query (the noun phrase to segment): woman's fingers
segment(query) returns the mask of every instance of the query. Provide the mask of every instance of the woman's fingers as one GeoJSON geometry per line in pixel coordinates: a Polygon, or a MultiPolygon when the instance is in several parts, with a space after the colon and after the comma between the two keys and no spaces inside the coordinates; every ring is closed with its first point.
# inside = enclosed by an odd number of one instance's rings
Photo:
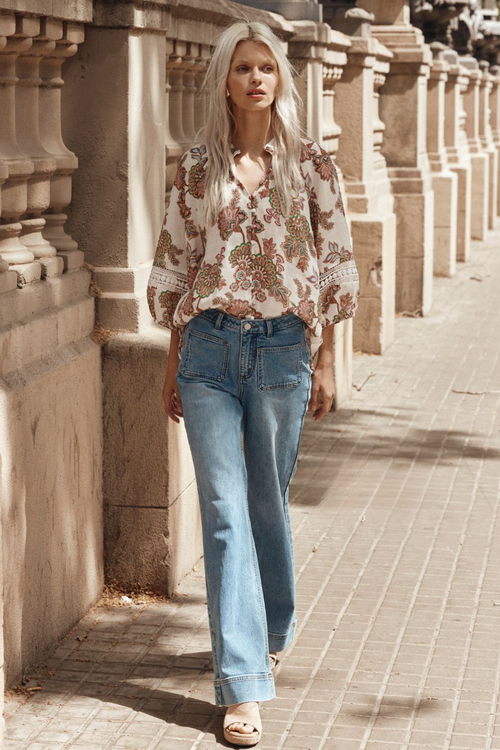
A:
{"type": "Polygon", "coordinates": [[[329,412],[332,406],[335,395],[333,383],[322,383],[319,377],[315,383],[314,375],[313,377],[311,396],[309,404],[309,408],[313,413],[313,417],[314,421],[318,421],[323,418],[324,415],[329,412]]]}
{"type": "Polygon", "coordinates": [[[178,423],[180,422],[179,417],[183,416],[181,401],[176,387],[166,387],[163,391],[163,399],[166,413],[174,422],[178,423]]]}

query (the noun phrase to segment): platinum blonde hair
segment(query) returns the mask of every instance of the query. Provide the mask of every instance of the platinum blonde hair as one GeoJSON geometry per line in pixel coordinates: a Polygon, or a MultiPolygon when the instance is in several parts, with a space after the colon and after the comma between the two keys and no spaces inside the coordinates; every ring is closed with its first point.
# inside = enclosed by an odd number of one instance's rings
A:
{"type": "Polygon", "coordinates": [[[261,22],[235,22],[220,34],[199,94],[206,96],[206,122],[197,135],[197,141],[205,143],[208,157],[204,202],[205,221],[213,223],[221,208],[230,201],[232,187],[227,178],[231,162],[230,140],[236,124],[226,92],[226,83],[235,49],[239,41],[253,41],[265,44],[273,54],[278,68],[278,83],[275,98],[271,106],[271,118],[270,125],[275,145],[273,156],[273,173],[277,192],[287,216],[292,210],[292,200],[303,180],[300,170],[301,129],[298,112],[301,102],[294,80],[294,70],[287,58],[280,40],[267,25],[261,22]]]}

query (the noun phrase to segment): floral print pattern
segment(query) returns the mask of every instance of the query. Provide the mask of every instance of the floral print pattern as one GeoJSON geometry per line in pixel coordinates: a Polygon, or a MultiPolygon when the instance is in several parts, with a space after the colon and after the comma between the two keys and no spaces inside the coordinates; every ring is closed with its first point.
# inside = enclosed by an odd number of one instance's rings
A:
{"type": "MultiPolygon", "coordinates": [[[[154,320],[163,327],[183,329],[189,320],[204,309],[217,308],[239,318],[258,318],[275,317],[293,312],[305,321],[312,360],[322,341],[321,332],[324,327],[352,317],[357,309],[359,294],[359,281],[335,164],[321,143],[302,137],[301,166],[303,186],[292,207],[291,215],[285,218],[282,202],[275,188],[271,165],[251,196],[236,176],[234,157],[238,151],[232,146],[233,162],[228,178],[232,186],[230,202],[220,212],[214,225],[203,225],[201,210],[205,187],[207,156],[204,144],[199,144],[184,153],[180,160],[162,225],[147,289],[148,305],[154,320]]],[[[272,156],[274,140],[265,146],[272,156]]]]}

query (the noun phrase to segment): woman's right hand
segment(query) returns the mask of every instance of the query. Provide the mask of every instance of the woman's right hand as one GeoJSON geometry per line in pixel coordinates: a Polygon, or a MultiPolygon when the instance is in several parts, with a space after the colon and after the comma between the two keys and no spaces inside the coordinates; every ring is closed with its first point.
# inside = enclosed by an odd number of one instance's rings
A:
{"type": "Polygon", "coordinates": [[[165,410],[167,414],[174,422],[179,423],[180,421],[179,417],[183,416],[181,400],[176,379],[179,363],[178,347],[179,343],[179,332],[175,329],[171,331],[170,347],[167,364],[167,369],[162,394],[165,410]]]}

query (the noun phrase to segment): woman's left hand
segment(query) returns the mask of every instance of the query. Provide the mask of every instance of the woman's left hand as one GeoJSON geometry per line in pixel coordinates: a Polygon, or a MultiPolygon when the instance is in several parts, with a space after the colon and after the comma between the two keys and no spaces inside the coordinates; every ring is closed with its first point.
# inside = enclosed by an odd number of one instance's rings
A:
{"type": "Polygon", "coordinates": [[[318,358],[316,367],[312,377],[312,384],[311,397],[309,403],[309,410],[313,410],[313,419],[318,422],[331,409],[333,401],[335,397],[335,385],[333,372],[334,360],[334,342],[333,344],[334,325],[332,324],[323,329],[322,335],[323,341],[318,352],[318,358]]]}
{"type": "Polygon", "coordinates": [[[321,367],[317,366],[312,377],[312,384],[311,397],[309,403],[309,410],[313,411],[313,417],[314,421],[319,421],[331,409],[335,395],[335,385],[332,367],[321,367]]]}

